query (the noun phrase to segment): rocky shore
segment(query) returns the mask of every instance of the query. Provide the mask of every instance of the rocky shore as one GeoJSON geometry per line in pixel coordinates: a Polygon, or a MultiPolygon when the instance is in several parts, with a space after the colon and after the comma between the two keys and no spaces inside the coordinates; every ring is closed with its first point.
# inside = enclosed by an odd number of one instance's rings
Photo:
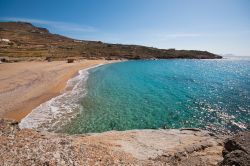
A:
{"type": "Polygon", "coordinates": [[[233,165],[238,166],[249,166],[250,164],[250,132],[243,132],[245,133],[240,133],[232,137],[225,140],[224,144],[223,157],[224,157],[223,161],[219,163],[219,166],[229,166],[233,165]]]}
{"type": "Polygon", "coordinates": [[[216,136],[209,132],[197,129],[169,129],[147,130],[112,131],[101,133],[74,135],[34,131],[30,129],[19,129],[18,122],[2,119],[0,122],[0,166],[47,165],[76,165],[163,165],[194,166],[192,165],[205,166],[212,166],[216,165],[225,166],[237,165],[242,166],[247,166],[250,162],[249,158],[250,146],[250,132],[241,133],[230,138],[223,136],[216,136]]]}
{"type": "Polygon", "coordinates": [[[40,132],[28,129],[20,130],[17,122],[14,121],[0,120],[0,165],[5,166],[16,165],[215,165],[222,160],[222,144],[223,138],[212,136],[207,131],[185,129],[181,130],[170,129],[166,130],[142,130],[120,131],[112,131],[96,134],[70,135],[44,132],[40,132]]]}

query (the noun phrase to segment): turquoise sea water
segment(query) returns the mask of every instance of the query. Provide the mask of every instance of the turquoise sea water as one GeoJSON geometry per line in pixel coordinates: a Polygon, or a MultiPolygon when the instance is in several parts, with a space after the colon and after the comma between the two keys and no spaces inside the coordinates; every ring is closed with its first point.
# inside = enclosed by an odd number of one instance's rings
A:
{"type": "Polygon", "coordinates": [[[250,118],[250,60],[221,59],[221,60],[150,60],[130,61],[105,65],[89,70],[89,77],[85,86],[87,93],[80,101],[80,112],[63,130],[68,133],[73,134],[77,133],[100,132],[111,130],[145,129],[160,128],[187,128],[192,127],[206,129],[216,132],[235,132],[245,130],[249,130],[250,118]]]}

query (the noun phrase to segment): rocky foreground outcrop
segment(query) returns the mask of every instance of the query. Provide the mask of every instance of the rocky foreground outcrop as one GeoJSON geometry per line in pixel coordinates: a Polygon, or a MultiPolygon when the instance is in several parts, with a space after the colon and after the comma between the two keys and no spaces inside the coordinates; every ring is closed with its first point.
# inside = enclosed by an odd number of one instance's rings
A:
{"type": "Polygon", "coordinates": [[[215,165],[222,160],[222,139],[214,136],[205,131],[190,129],[177,130],[173,129],[145,130],[117,131],[112,131],[96,134],[69,135],[35,131],[28,129],[20,130],[18,127],[18,123],[12,121],[0,120],[0,166],[23,165],[203,165],[215,165]]]}
{"type": "Polygon", "coordinates": [[[249,166],[250,164],[250,132],[243,132],[245,133],[240,133],[232,137],[225,140],[224,145],[223,156],[224,158],[222,162],[220,162],[219,166],[233,166],[231,165],[240,166],[249,166]]]}
{"type": "Polygon", "coordinates": [[[40,132],[29,129],[19,130],[17,122],[4,120],[0,120],[0,166],[47,165],[99,165],[144,165],[195,166],[212,166],[216,165],[221,166],[250,166],[250,132],[240,133],[226,139],[214,135],[205,131],[193,129],[182,129],[178,130],[174,129],[144,130],[116,131],[111,131],[103,133],[90,134],[72,135],[60,134],[44,132],[40,132]]]}

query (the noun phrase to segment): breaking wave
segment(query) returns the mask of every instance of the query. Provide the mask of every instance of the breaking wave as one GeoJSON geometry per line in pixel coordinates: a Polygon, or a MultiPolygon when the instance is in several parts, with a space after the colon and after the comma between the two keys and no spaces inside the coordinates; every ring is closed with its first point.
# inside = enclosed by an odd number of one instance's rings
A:
{"type": "Polygon", "coordinates": [[[31,128],[39,130],[53,131],[57,131],[66,124],[79,113],[80,109],[79,101],[85,96],[87,92],[85,88],[89,73],[88,70],[95,67],[102,65],[102,64],[89,68],[83,69],[79,71],[77,76],[67,81],[67,85],[63,93],[40,105],[36,108],[32,110],[32,112],[22,119],[18,126],[21,128],[31,128]]]}

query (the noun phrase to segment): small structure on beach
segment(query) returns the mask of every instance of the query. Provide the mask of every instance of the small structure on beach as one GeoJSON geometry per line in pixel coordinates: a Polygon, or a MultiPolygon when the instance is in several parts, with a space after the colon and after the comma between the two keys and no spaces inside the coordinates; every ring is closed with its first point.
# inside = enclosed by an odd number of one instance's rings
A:
{"type": "Polygon", "coordinates": [[[67,63],[74,63],[74,59],[70,58],[72,59],[67,59],[67,63]]]}
{"type": "Polygon", "coordinates": [[[4,57],[0,57],[0,63],[8,62],[8,59],[4,57]]]}

